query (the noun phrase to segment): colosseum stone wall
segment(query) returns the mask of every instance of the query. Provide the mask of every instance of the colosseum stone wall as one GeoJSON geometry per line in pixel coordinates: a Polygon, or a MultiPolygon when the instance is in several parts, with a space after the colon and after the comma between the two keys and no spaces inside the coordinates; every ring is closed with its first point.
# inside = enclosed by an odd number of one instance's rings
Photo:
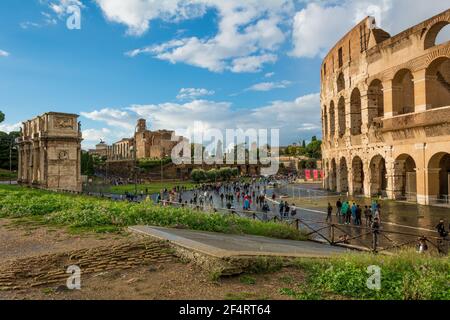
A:
{"type": "Polygon", "coordinates": [[[377,27],[374,18],[368,17],[347,33],[328,54],[323,61],[321,73],[321,93],[323,132],[323,160],[326,173],[325,188],[354,195],[376,196],[382,195],[390,199],[414,201],[423,204],[449,204],[450,164],[450,41],[446,40],[442,43],[437,43],[438,34],[450,23],[450,9],[394,36],[377,27]]]}

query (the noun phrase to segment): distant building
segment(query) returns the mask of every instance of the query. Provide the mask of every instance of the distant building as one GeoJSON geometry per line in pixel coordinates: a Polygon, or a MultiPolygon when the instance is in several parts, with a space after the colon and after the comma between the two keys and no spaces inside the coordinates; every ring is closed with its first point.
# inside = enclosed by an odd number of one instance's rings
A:
{"type": "Polygon", "coordinates": [[[68,191],[81,192],[82,188],[81,173],[80,162],[81,164],[81,145],[82,137],[80,127],[77,121],[78,115],[72,114],[49,112],[28,121],[24,122],[21,131],[21,135],[17,140],[19,148],[18,171],[18,182],[22,185],[32,186],[40,188],[58,191],[68,191]]]}
{"type": "Polygon", "coordinates": [[[90,149],[88,152],[89,154],[93,156],[106,157],[108,153],[108,148],[109,146],[103,141],[102,141],[98,144],[97,144],[95,149],[90,149]]]}

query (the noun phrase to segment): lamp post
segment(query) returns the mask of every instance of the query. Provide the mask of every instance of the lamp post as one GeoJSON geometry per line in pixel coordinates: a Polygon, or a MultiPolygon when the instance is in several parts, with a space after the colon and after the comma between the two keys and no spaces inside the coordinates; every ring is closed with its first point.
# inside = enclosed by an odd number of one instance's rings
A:
{"type": "Polygon", "coordinates": [[[164,154],[161,159],[161,184],[163,181],[163,160],[167,158],[169,156],[166,154],[164,154]]]}
{"type": "Polygon", "coordinates": [[[14,138],[11,138],[10,142],[9,155],[9,162],[10,180],[10,186],[12,183],[12,150],[16,150],[16,146],[14,144],[14,138]]]}

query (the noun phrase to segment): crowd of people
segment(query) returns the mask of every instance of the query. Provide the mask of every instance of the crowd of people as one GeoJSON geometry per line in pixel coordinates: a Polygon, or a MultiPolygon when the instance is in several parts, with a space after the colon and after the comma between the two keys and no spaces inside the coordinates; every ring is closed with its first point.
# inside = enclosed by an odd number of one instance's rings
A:
{"type": "MultiPolygon", "coordinates": [[[[370,206],[366,205],[363,207],[355,202],[345,201],[339,199],[336,203],[335,210],[336,216],[340,224],[344,224],[348,225],[352,224],[358,226],[363,226],[363,216],[364,218],[365,226],[368,227],[372,226],[373,223],[376,219],[380,224],[381,220],[381,205],[377,200],[373,200],[370,206]]],[[[334,210],[330,202],[328,204],[326,221],[332,222],[332,216],[334,210]]]]}

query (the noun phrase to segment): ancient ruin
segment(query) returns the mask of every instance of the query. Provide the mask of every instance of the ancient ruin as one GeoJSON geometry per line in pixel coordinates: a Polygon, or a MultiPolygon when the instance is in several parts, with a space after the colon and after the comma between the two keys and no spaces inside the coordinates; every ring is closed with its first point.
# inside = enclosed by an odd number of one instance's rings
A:
{"type": "Polygon", "coordinates": [[[382,29],[377,28],[374,18],[368,17],[347,33],[328,54],[323,61],[321,73],[321,96],[324,145],[323,150],[324,168],[326,172],[325,188],[355,195],[359,194],[367,196],[382,195],[392,199],[416,201],[421,204],[449,203],[450,165],[450,40],[437,44],[436,39],[443,28],[450,23],[450,10],[446,11],[392,37],[382,29]]]}
{"type": "Polygon", "coordinates": [[[63,191],[82,192],[82,187],[80,161],[81,153],[81,145],[82,137],[79,123],[77,121],[79,115],[61,113],[49,112],[28,121],[24,122],[21,131],[21,136],[17,142],[19,147],[18,182],[23,185],[58,191],[63,191]]]}

